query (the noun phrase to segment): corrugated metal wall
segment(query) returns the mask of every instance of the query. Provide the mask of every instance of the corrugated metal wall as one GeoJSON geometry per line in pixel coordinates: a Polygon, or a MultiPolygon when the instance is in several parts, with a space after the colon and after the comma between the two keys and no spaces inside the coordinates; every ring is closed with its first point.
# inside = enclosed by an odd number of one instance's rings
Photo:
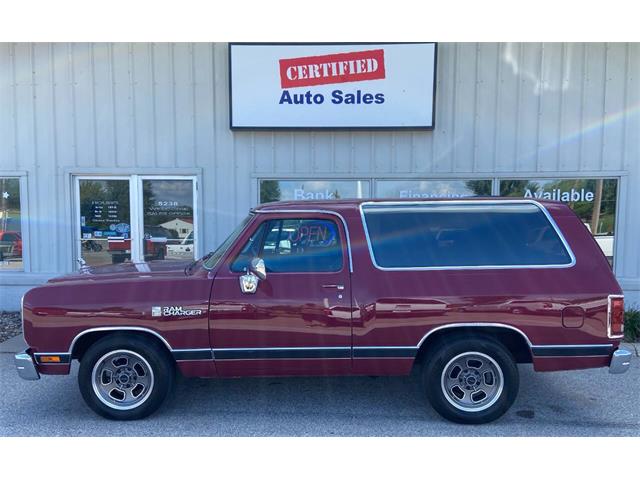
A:
{"type": "Polygon", "coordinates": [[[425,177],[444,177],[478,173],[485,177],[514,174],[578,176],[622,175],[619,210],[617,273],[626,289],[640,290],[640,61],[640,44],[439,44],[436,125],[434,132],[231,132],[228,125],[227,44],[0,44],[0,173],[27,173],[30,226],[29,250],[32,275],[0,274],[0,285],[38,282],[45,275],[69,270],[73,262],[70,173],[125,172],[175,173],[175,168],[201,168],[205,250],[219,241],[257,200],[256,176],[425,177]]]}

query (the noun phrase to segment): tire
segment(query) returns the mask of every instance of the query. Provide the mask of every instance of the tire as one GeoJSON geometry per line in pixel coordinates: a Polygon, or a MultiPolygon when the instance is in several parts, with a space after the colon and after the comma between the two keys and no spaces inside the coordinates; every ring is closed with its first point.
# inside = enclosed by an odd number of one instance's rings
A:
{"type": "Polygon", "coordinates": [[[141,419],[155,412],[163,403],[173,387],[175,376],[175,368],[173,360],[164,347],[153,341],[140,336],[118,334],[114,334],[103,338],[92,344],[82,357],[78,377],[80,391],[85,401],[90,408],[103,417],[116,420],[134,420],[141,419]]]}
{"type": "Polygon", "coordinates": [[[443,417],[453,422],[467,424],[479,424],[491,422],[502,416],[511,406],[517,396],[519,385],[519,375],[516,363],[510,352],[500,343],[489,337],[479,336],[459,337],[444,339],[433,345],[423,364],[422,379],[427,397],[434,409],[443,417]]]}

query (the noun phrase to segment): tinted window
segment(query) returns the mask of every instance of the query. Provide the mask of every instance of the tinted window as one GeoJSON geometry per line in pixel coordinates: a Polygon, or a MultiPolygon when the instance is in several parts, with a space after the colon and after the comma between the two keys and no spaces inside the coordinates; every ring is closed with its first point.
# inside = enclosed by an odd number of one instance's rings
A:
{"type": "Polygon", "coordinates": [[[382,267],[455,267],[478,266],[545,265],[569,264],[571,259],[557,233],[543,212],[535,205],[480,205],[459,206],[445,205],[431,205],[412,208],[392,208],[384,205],[365,208],[365,219],[376,263],[382,267]]]}
{"type": "Polygon", "coordinates": [[[231,266],[232,271],[239,272],[244,271],[253,257],[261,257],[265,262],[267,272],[279,273],[290,272],[333,272],[341,270],[343,261],[339,231],[336,223],[330,220],[318,219],[283,219],[272,220],[261,225],[247,242],[231,266]]]}

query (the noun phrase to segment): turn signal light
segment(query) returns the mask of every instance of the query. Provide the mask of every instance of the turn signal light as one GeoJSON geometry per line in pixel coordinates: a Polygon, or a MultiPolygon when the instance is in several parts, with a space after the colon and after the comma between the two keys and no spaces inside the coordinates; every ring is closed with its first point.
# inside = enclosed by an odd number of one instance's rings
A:
{"type": "Polygon", "coordinates": [[[624,336],[624,297],[620,295],[610,295],[608,298],[608,336],[611,338],[616,338],[624,336]]]}
{"type": "Polygon", "coordinates": [[[41,356],[38,360],[42,363],[60,363],[61,361],[60,356],[41,356]]]}

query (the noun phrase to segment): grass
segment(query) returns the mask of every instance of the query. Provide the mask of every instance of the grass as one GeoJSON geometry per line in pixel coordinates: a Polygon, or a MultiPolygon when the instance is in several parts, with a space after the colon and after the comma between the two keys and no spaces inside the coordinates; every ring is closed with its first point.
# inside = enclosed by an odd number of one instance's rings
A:
{"type": "Polygon", "coordinates": [[[624,334],[625,332],[624,340],[630,342],[635,342],[640,341],[640,310],[634,308],[625,311],[624,316],[624,334]]]}

